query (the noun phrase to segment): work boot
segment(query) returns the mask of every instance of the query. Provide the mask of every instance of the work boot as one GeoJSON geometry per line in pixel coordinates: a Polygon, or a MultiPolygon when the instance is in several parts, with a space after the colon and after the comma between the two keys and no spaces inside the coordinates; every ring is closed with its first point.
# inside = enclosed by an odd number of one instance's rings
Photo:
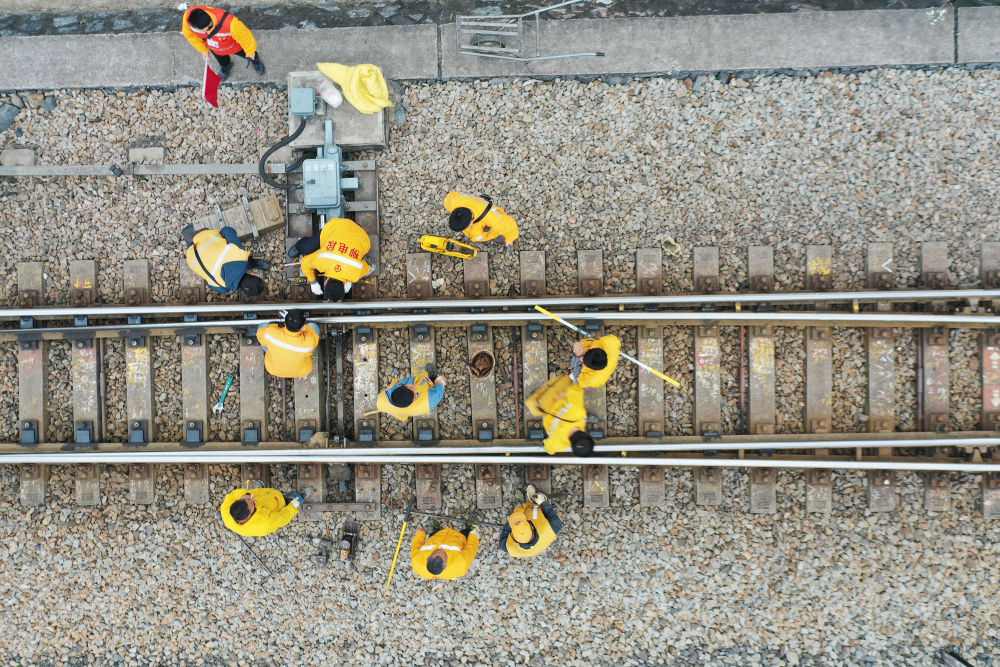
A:
{"type": "Polygon", "coordinates": [[[251,62],[255,71],[257,75],[263,75],[266,71],[263,63],[258,54],[256,54],[254,58],[251,62]]]}
{"type": "Polygon", "coordinates": [[[293,244],[287,251],[286,255],[290,258],[295,258],[299,256],[299,250],[297,246],[293,244]]]}
{"type": "Polygon", "coordinates": [[[249,262],[250,268],[254,269],[267,270],[271,268],[271,264],[263,259],[255,258],[251,258],[249,262]]]}
{"type": "Polygon", "coordinates": [[[232,66],[231,62],[230,64],[220,66],[219,75],[222,80],[227,80],[230,73],[232,66]]]}
{"type": "Polygon", "coordinates": [[[428,377],[432,382],[436,380],[438,372],[436,365],[432,363],[425,364],[425,370],[428,375],[428,377]]]}

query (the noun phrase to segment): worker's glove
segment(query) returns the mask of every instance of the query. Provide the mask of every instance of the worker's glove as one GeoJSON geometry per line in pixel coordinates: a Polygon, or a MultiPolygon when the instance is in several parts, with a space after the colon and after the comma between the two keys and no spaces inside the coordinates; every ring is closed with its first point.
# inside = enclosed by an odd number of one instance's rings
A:
{"type": "Polygon", "coordinates": [[[529,502],[540,506],[544,504],[547,499],[547,495],[537,492],[528,497],[529,502]]]}
{"type": "Polygon", "coordinates": [[[303,502],[303,498],[300,494],[296,494],[291,497],[290,504],[296,508],[296,510],[300,508],[303,502]]]}
{"type": "Polygon", "coordinates": [[[481,524],[477,516],[473,515],[468,518],[467,522],[470,527],[476,528],[481,524]]]}
{"type": "Polygon", "coordinates": [[[317,281],[310,282],[310,287],[313,294],[318,296],[322,296],[323,292],[322,288],[317,281]]]}
{"type": "Polygon", "coordinates": [[[473,526],[470,530],[469,535],[470,537],[474,535],[477,539],[481,539],[480,535],[480,531],[478,526],[473,526]]]}

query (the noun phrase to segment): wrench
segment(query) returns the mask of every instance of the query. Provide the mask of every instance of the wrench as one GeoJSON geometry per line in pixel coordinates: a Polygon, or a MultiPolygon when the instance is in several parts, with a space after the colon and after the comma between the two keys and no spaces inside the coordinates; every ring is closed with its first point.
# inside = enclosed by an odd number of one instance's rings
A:
{"type": "Polygon", "coordinates": [[[224,410],[224,402],[227,396],[229,390],[235,377],[231,375],[228,378],[223,391],[217,403],[213,407],[213,413],[218,414],[222,413],[224,410]]]}

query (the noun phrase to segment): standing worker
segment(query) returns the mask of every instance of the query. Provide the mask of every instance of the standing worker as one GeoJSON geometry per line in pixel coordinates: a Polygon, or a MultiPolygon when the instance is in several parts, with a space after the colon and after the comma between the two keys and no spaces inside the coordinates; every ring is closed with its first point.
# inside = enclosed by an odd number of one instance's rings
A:
{"type": "Polygon", "coordinates": [[[445,378],[437,375],[437,368],[432,364],[428,364],[425,373],[403,379],[396,380],[386,389],[380,393],[377,399],[377,411],[386,413],[402,421],[406,421],[407,417],[427,414],[433,411],[444,397],[445,378]]]}
{"type": "Polygon", "coordinates": [[[311,496],[314,488],[310,486],[305,488],[301,494],[293,494],[288,501],[281,492],[272,488],[261,488],[250,490],[243,488],[237,488],[225,497],[220,507],[220,513],[226,526],[238,534],[247,537],[258,537],[267,535],[288,524],[298,513],[303,502],[311,496]]]}
{"type": "Polygon", "coordinates": [[[480,541],[479,527],[469,527],[461,532],[448,527],[436,531],[436,523],[431,523],[432,535],[428,538],[427,533],[423,526],[419,527],[411,545],[411,562],[414,572],[419,576],[426,579],[455,579],[464,575],[469,569],[477,553],[480,541]]]}
{"type": "Polygon", "coordinates": [[[276,322],[259,326],[256,335],[257,339],[265,353],[265,368],[271,375],[284,378],[294,378],[307,376],[313,371],[313,352],[320,342],[319,325],[307,323],[303,310],[294,309],[285,312],[281,323],[276,322]]]}
{"type": "Polygon", "coordinates": [[[219,230],[208,229],[195,232],[192,225],[188,225],[182,232],[187,245],[186,256],[188,265],[195,273],[205,280],[209,288],[220,293],[227,293],[239,290],[248,296],[259,296],[264,290],[264,284],[261,278],[247,272],[252,269],[268,270],[271,266],[268,262],[251,257],[251,253],[245,250],[234,229],[227,226],[219,230]]]}
{"type": "Polygon", "coordinates": [[[544,446],[547,453],[552,454],[571,448],[576,456],[588,456],[593,452],[594,442],[590,434],[584,430],[587,423],[587,415],[584,403],[583,387],[575,383],[568,375],[559,375],[548,380],[545,384],[526,399],[526,405],[532,415],[541,416],[547,436],[544,440],[544,446]]]}
{"type": "Polygon", "coordinates": [[[287,252],[290,258],[302,256],[301,271],[308,280],[313,293],[330,301],[341,301],[350,290],[353,284],[375,271],[376,267],[368,264],[365,257],[371,248],[371,240],[367,232],[351,219],[335,218],[327,221],[319,234],[299,239],[287,252]]]}
{"type": "Polygon", "coordinates": [[[444,207],[450,212],[449,225],[453,231],[462,231],[473,242],[486,242],[503,235],[507,248],[520,236],[516,221],[501,208],[494,205],[491,198],[485,195],[475,196],[465,195],[452,190],[445,198],[444,207]]]}
{"type": "Polygon", "coordinates": [[[526,503],[515,508],[503,529],[500,538],[500,549],[513,557],[526,558],[540,554],[554,542],[563,525],[555,510],[544,494],[536,492],[535,486],[528,485],[526,489],[526,503]]]}
{"type": "Polygon", "coordinates": [[[619,338],[613,335],[607,335],[598,339],[588,338],[575,342],[573,346],[573,356],[571,360],[571,378],[583,387],[602,387],[607,383],[617,367],[621,349],[621,342],[619,338]]]}
{"type": "Polygon", "coordinates": [[[203,58],[207,63],[209,51],[213,54],[220,67],[219,76],[224,80],[228,78],[232,65],[230,56],[234,54],[249,60],[258,76],[265,74],[265,67],[259,56],[256,41],[252,33],[243,22],[225,10],[209,6],[195,5],[187,8],[182,21],[182,32],[195,49],[203,54],[203,58]]]}

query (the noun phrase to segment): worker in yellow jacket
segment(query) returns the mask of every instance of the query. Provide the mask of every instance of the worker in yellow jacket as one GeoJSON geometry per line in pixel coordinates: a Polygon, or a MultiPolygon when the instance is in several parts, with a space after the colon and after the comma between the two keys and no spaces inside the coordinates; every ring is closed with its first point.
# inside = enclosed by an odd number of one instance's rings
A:
{"type": "Polygon", "coordinates": [[[321,296],[330,301],[340,301],[349,293],[354,283],[375,272],[376,267],[368,263],[365,257],[371,249],[371,240],[367,232],[351,219],[335,218],[327,221],[319,234],[300,239],[286,252],[290,258],[301,256],[301,271],[308,281],[313,294],[321,296]]]}
{"type": "Polygon", "coordinates": [[[501,533],[500,540],[500,549],[512,556],[518,558],[532,557],[545,551],[555,540],[563,525],[555,510],[544,494],[537,492],[534,486],[528,485],[526,491],[526,503],[515,507],[501,533]]]}
{"type": "Polygon", "coordinates": [[[428,364],[425,373],[407,378],[394,380],[385,390],[379,393],[376,406],[379,411],[390,415],[401,421],[405,421],[411,416],[423,415],[432,412],[442,400],[444,395],[445,379],[437,374],[437,368],[432,364],[428,364]]]}
{"type": "Polygon", "coordinates": [[[244,248],[236,232],[232,227],[226,226],[220,230],[208,229],[195,232],[193,225],[187,225],[181,232],[187,244],[186,259],[189,268],[206,281],[207,286],[214,291],[221,293],[229,293],[238,290],[248,296],[257,296],[264,292],[264,284],[261,278],[248,272],[252,269],[266,270],[270,268],[270,263],[252,257],[250,252],[244,248]]]}
{"type": "Polygon", "coordinates": [[[587,456],[592,453],[594,445],[592,437],[586,432],[587,416],[584,404],[583,388],[566,375],[560,375],[549,379],[545,384],[526,399],[526,406],[533,416],[541,416],[547,436],[544,440],[544,446],[547,453],[552,454],[572,448],[575,455],[587,456]]]}
{"type": "Polygon", "coordinates": [[[462,231],[473,242],[486,242],[503,235],[506,246],[510,247],[519,236],[517,222],[501,208],[494,205],[491,198],[485,195],[473,196],[462,194],[456,191],[450,191],[444,200],[444,207],[450,212],[449,225],[453,231],[462,231]]]}
{"type": "Polygon", "coordinates": [[[203,59],[207,62],[209,52],[213,54],[220,67],[219,75],[223,79],[228,78],[231,68],[231,55],[238,55],[250,61],[258,75],[265,74],[265,67],[260,58],[254,36],[244,23],[226,10],[202,5],[187,6],[182,21],[182,32],[194,48],[203,54],[203,59]]]}
{"type": "Polygon", "coordinates": [[[264,324],[258,327],[256,336],[265,354],[265,369],[275,377],[290,378],[304,377],[313,371],[313,352],[320,342],[319,326],[313,323],[307,323],[303,310],[294,309],[285,312],[281,323],[264,324]]]}
{"type": "Polygon", "coordinates": [[[414,572],[419,576],[426,579],[455,579],[467,573],[478,551],[480,540],[479,527],[470,527],[461,532],[448,527],[435,531],[435,524],[431,524],[432,535],[428,538],[428,533],[421,525],[411,544],[411,562],[414,572]]]}
{"type": "Polygon", "coordinates": [[[598,339],[587,338],[574,343],[570,377],[583,387],[602,387],[607,383],[617,367],[621,349],[621,342],[619,338],[613,335],[606,335],[598,339]]]}
{"type": "Polygon", "coordinates": [[[302,503],[313,493],[313,487],[305,487],[302,493],[292,495],[288,502],[280,491],[272,488],[261,488],[250,490],[243,488],[238,488],[226,495],[220,507],[220,513],[227,528],[243,536],[250,537],[265,536],[288,524],[298,513],[302,503]]]}

